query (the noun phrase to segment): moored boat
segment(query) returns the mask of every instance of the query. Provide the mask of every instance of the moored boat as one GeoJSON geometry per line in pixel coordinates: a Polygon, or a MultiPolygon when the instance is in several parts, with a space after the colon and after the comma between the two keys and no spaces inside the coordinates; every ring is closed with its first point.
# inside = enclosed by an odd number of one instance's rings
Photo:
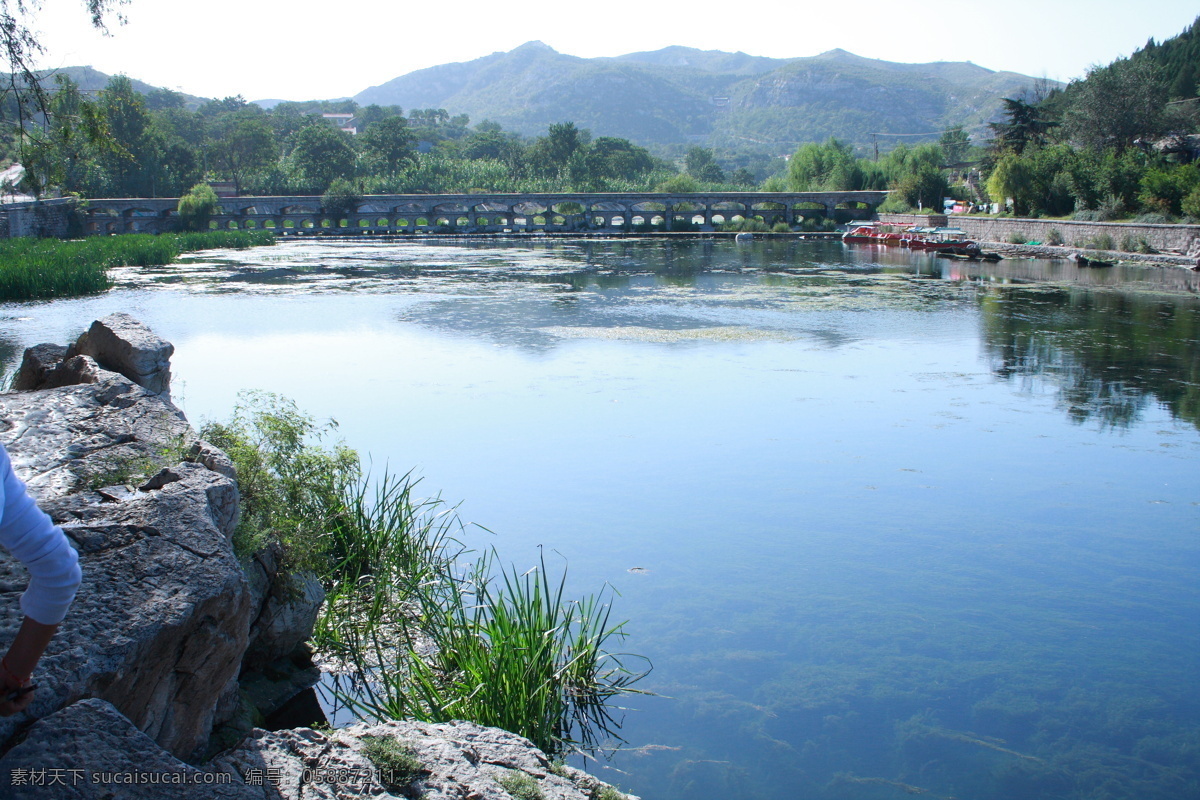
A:
{"type": "Polygon", "coordinates": [[[842,238],[845,243],[876,244],[905,247],[912,249],[936,251],[957,249],[961,250],[978,249],[978,244],[967,239],[964,231],[954,228],[928,228],[914,227],[901,232],[886,230],[874,223],[855,223],[847,229],[842,238]]]}

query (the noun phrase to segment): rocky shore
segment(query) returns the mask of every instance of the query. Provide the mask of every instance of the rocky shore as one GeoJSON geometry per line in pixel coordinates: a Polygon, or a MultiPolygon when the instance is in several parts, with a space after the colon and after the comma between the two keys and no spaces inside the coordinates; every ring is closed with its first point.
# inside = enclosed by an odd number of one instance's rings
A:
{"type": "MultiPolygon", "coordinates": [[[[0,394],[0,439],[38,503],[60,524],[79,552],[84,579],[75,604],[38,667],[36,699],[24,714],[0,719],[0,796],[8,798],[234,798],[277,799],[422,797],[503,800],[514,786],[530,787],[523,796],[559,800],[615,800],[626,796],[585,773],[553,763],[527,740],[510,733],[463,722],[436,725],[405,721],[320,732],[309,728],[269,731],[249,725],[318,680],[304,649],[323,595],[316,581],[280,580],[271,551],[258,554],[247,566],[236,559],[230,543],[240,510],[234,467],[224,453],[201,440],[170,400],[170,345],[131,317],[117,313],[97,322],[74,344],[30,347],[12,392],[0,394]],[[380,759],[379,752],[400,752],[404,769],[380,759]]],[[[22,621],[16,598],[28,582],[23,566],[0,551],[0,644],[8,641],[22,621]]]]}

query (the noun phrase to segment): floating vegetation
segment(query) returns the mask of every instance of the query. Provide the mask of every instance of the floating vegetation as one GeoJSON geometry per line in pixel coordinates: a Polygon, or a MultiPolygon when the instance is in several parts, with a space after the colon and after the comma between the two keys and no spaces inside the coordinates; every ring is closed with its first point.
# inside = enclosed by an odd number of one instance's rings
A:
{"type": "Polygon", "coordinates": [[[563,338],[617,340],[624,340],[665,343],[688,341],[721,341],[725,342],[744,341],[790,341],[796,339],[795,335],[782,332],[732,326],[711,328],[666,329],[637,326],[607,327],[574,327],[552,326],[538,329],[546,333],[563,338]]]}

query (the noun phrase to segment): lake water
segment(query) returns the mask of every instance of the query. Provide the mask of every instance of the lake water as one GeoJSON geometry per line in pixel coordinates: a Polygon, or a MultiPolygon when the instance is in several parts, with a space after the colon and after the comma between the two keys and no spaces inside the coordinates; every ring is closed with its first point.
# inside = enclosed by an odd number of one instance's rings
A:
{"type": "Polygon", "coordinates": [[[495,532],[474,537],[523,569],[536,563],[540,544],[562,555],[576,593],[616,587],[615,616],[629,620],[626,650],[648,656],[655,669],[640,686],[659,695],[628,702],[623,751],[588,768],[628,790],[657,800],[841,798],[1195,798],[1200,796],[1200,306],[1191,273],[1140,269],[1090,271],[1038,261],[966,266],[904,251],[848,250],[840,242],[560,241],[533,242],[288,243],[247,253],[211,253],[168,268],[120,272],[117,289],[99,298],[0,306],[0,352],[11,369],[25,345],[73,340],[96,316],[127,310],[175,343],[175,396],[193,421],[227,418],[240,389],[282,393],[318,417],[335,417],[348,444],[394,470],[416,469],[427,492],[461,503],[462,516],[495,532]]]}

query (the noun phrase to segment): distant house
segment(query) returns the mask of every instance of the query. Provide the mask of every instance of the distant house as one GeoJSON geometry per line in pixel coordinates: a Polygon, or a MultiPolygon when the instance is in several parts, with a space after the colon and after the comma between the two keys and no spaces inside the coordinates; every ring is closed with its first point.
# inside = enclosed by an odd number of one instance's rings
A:
{"type": "Polygon", "coordinates": [[[356,119],[354,114],[344,113],[326,113],[321,116],[328,120],[340,130],[351,135],[357,135],[356,119]]]}

